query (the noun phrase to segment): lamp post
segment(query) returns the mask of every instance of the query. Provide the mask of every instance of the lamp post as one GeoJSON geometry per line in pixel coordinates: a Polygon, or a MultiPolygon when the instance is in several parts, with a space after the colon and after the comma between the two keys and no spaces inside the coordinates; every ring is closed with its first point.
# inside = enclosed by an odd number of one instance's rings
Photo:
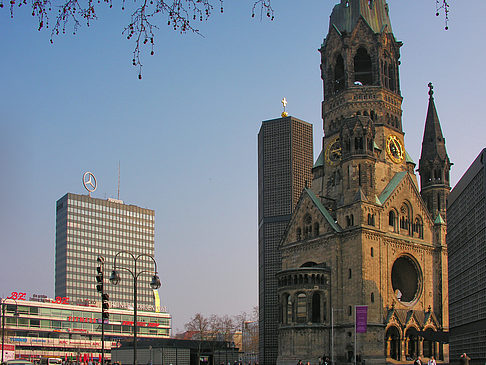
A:
{"type": "Polygon", "coordinates": [[[2,312],[2,349],[1,362],[3,365],[4,361],[4,354],[5,348],[4,350],[5,338],[5,301],[8,299],[13,300],[15,303],[15,309],[14,316],[18,316],[19,315],[18,310],[18,305],[16,300],[11,298],[5,298],[1,300],[2,312]]]}
{"type": "Polygon", "coordinates": [[[153,274],[153,276],[149,286],[154,290],[160,288],[161,285],[160,280],[157,274],[157,264],[155,260],[151,255],[145,254],[141,254],[135,255],[128,251],[120,251],[114,256],[113,270],[109,280],[113,285],[117,285],[120,281],[120,275],[117,270],[117,268],[129,272],[133,278],[134,309],[133,338],[133,365],[137,365],[137,280],[142,273],[148,273],[153,274]],[[155,271],[147,270],[142,270],[137,272],[137,266],[138,260],[145,257],[153,260],[155,271]],[[123,266],[117,266],[117,259],[120,254],[124,254],[132,258],[133,262],[134,262],[133,269],[123,266]]]}

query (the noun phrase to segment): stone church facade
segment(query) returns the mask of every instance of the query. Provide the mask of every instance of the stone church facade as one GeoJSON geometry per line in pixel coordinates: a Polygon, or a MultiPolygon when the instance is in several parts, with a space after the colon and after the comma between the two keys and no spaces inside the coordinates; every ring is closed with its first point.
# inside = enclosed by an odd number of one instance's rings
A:
{"type": "Polygon", "coordinates": [[[419,170],[421,178],[420,190],[415,172],[416,165],[405,151],[399,73],[400,43],[393,36],[386,0],[342,0],[334,8],[330,18],[329,32],[320,49],[324,99],[322,109],[324,137],[322,151],[312,170],[313,178],[311,186],[304,189],[281,242],[282,270],[277,273],[279,316],[279,343],[277,364],[294,365],[300,360],[314,364],[325,355],[339,363],[352,363],[356,359],[368,363],[403,362],[419,356],[426,358],[433,356],[440,362],[448,363],[448,345],[439,341],[441,334],[448,331],[448,281],[445,204],[449,190],[449,171],[451,164],[447,155],[433,96],[433,87],[429,83],[429,108],[427,113],[419,170]],[[355,334],[355,305],[367,305],[367,332],[355,334]]]}

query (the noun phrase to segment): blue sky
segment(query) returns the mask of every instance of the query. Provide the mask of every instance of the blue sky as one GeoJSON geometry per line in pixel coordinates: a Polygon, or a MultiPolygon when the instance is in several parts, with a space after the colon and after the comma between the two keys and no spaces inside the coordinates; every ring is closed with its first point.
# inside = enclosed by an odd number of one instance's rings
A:
{"type": "MultiPolygon", "coordinates": [[[[2,256],[0,296],[8,295],[12,291],[54,295],[55,201],[67,192],[84,193],[81,181],[82,174],[89,170],[97,176],[99,186],[94,196],[101,198],[116,197],[118,160],[121,164],[121,200],[156,210],[156,258],[161,269],[161,300],[173,315],[174,329],[180,329],[195,312],[229,314],[250,311],[257,303],[257,134],[262,120],[277,118],[281,112],[281,100],[285,95],[289,114],[314,124],[314,156],[320,152],[322,133],[320,106],[322,99],[318,49],[327,32],[330,13],[335,0],[275,1],[275,21],[251,19],[251,1],[225,1],[224,15],[218,13],[200,27],[204,37],[192,34],[181,35],[162,24],[156,35],[155,56],[144,55],[143,80],[137,80],[137,69],[131,65],[133,43],[120,34],[129,19],[118,4],[99,13],[100,19],[89,28],[83,27],[77,34],[58,37],[50,45],[48,31],[39,32],[27,9],[19,9],[12,20],[7,8],[0,9],[2,56],[0,60],[1,79],[0,98],[0,164],[2,172],[0,182],[0,235],[2,256]]],[[[483,46],[485,0],[458,1],[451,4],[449,30],[445,32],[443,16],[435,17],[435,0],[408,1],[390,0],[389,4],[393,32],[403,43],[400,70],[406,150],[418,162],[428,99],[428,81],[434,82],[435,99],[452,167],[451,178],[454,185],[483,147],[486,130],[482,108],[486,50],[483,46]]]]}

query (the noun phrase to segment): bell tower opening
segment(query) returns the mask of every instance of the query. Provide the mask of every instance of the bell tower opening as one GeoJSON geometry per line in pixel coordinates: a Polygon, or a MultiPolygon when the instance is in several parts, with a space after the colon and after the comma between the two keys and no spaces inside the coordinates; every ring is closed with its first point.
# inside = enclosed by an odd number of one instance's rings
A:
{"type": "Polygon", "coordinates": [[[371,58],[366,50],[361,46],[357,51],[354,60],[354,79],[355,83],[359,83],[363,85],[373,85],[372,64],[371,58]]]}
{"type": "Polygon", "coordinates": [[[345,84],[345,83],[344,61],[341,55],[338,55],[335,65],[334,70],[334,93],[337,93],[343,90],[344,90],[345,84]]]}

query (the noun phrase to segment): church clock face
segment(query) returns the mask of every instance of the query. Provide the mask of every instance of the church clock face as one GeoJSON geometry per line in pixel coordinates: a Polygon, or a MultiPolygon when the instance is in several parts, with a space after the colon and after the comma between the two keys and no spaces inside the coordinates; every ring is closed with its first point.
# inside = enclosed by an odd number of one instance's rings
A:
{"type": "Polygon", "coordinates": [[[341,157],[341,146],[340,142],[339,137],[335,137],[328,145],[325,152],[325,156],[326,162],[330,165],[335,165],[340,161],[341,157]]]}
{"type": "Polygon", "coordinates": [[[386,150],[388,155],[393,162],[398,164],[399,163],[403,160],[404,156],[404,149],[398,137],[394,135],[390,135],[387,139],[386,144],[386,150]]]}

